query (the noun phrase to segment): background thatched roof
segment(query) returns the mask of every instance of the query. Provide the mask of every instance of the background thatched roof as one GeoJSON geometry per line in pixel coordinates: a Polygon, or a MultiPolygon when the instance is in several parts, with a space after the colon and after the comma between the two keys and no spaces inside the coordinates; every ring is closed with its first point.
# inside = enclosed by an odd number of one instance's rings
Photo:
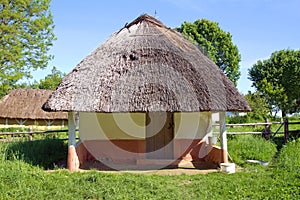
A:
{"type": "Polygon", "coordinates": [[[89,55],[69,73],[43,106],[44,111],[74,111],[97,112],[133,112],[156,111],[186,112],[201,111],[249,111],[250,109],[246,101],[239,93],[235,86],[211,60],[202,54],[198,48],[176,31],[169,28],[156,19],[148,15],[142,15],[111,36],[108,40],[89,55]]]}
{"type": "Polygon", "coordinates": [[[42,110],[42,105],[48,98],[52,92],[51,90],[31,89],[17,89],[11,91],[8,95],[4,96],[0,101],[0,117],[5,118],[31,119],[67,119],[68,117],[66,112],[49,113],[42,110]]]}

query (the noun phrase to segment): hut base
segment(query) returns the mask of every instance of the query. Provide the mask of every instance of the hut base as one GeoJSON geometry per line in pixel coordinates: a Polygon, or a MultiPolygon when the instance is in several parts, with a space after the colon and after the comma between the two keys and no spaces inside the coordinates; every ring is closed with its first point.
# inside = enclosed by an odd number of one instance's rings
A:
{"type": "MultiPolygon", "coordinates": [[[[88,151],[83,143],[79,143],[76,148],[76,153],[77,153],[81,169],[87,169],[110,170],[145,170],[177,168],[183,168],[206,169],[217,169],[223,161],[222,156],[224,151],[218,147],[214,146],[210,146],[207,155],[202,158],[198,158],[190,152],[183,155],[178,159],[146,159],[145,157],[139,158],[125,158],[127,157],[119,158],[113,158],[105,157],[96,159],[92,154],[88,151]]],[[[197,143],[197,148],[201,147],[201,144],[197,143]]]]}
{"type": "Polygon", "coordinates": [[[109,163],[109,164],[96,160],[93,161],[85,162],[80,166],[80,169],[88,170],[90,169],[94,169],[104,171],[126,171],[131,170],[129,171],[140,170],[148,170],[169,169],[196,169],[200,170],[215,169],[219,169],[219,165],[218,165],[214,163],[209,163],[205,161],[192,162],[188,161],[178,161],[180,160],[175,161],[171,164],[167,165],[165,165],[166,161],[164,160],[139,160],[136,162],[140,164],[115,164],[109,163]]]}

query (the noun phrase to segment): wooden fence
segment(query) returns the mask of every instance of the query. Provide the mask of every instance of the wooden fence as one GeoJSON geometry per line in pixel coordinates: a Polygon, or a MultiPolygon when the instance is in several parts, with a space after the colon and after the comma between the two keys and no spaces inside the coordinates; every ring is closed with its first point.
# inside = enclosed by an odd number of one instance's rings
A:
{"type": "MultiPolygon", "coordinates": [[[[248,126],[256,127],[260,126],[264,126],[264,131],[259,132],[227,132],[227,134],[231,135],[235,135],[256,134],[260,134],[266,138],[266,139],[270,139],[275,137],[278,134],[284,134],[284,142],[287,142],[288,139],[290,134],[296,134],[300,133],[300,130],[289,130],[289,126],[295,124],[300,124],[300,122],[289,122],[287,118],[282,122],[270,122],[267,120],[263,123],[254,123],[234,124],[226,124],[227,127],[248,126]],[[271,132],[271,125],[278,125],[279,123],[279,126],[275,132],[271,132]],[[284,130],[284,132],[280,131],[280,128],[281,130],[283,126],[284,130]]],[[[32,136],[35,134],[46,135],[54,134],[64,132],[68,132],[68,130],[48,130],[44,131],[38,131],[18,132],[0,132],[0,139],[2,135],[3,136],[8,135],[15,137],[14,136],[18,137],[24,135],[28,135],[28,140],[33,140],[32,136]]],[[[63,140],[67,140],[67,138],[63,138],[63,140]]]]}
{"type": "Polygon", "coordinates": [[[235,124],[229,124],[225,125],[228,127],[245,126],[251,126],[253,127],[262,126],[264,127],[264,131],[259,132],[227,132],[227,134],[235,135],[252,134],[260,134],[266,138],[266,139],[270,139],[275,137],[278,134],[283,134],[284,140],[285,144],[286,143],[288,139],[290,134],[296,134],[300,133],[300,130],[289,130],[289,126],[292,125],[296,124],[300,124],[300,122],[289,122],[288,119],[286,119],[282,122],[269,122],[268,118],[265,123],[255,123],[235,124]],[[272,132],[271,131],[271,125],[278,125],[279,123],[279,126],[276,131],[272,132]],[[283,132],[279,130],[283,128],[283,132]]]}
{"type": "MultiPolygon", "coordinates": [[[[13,136],[10,139],[10,140],[6,138],[0,140],[1,141],[12,141],[17,138],[13,138],[16,137],[18,137],[27,135],[29,141],[33,140],[33,135],[54,135],[58,133],[63,133],[63,132],[67,133],[68,132],[67,128],[66,130],[55,130],[37,131],[31,131],[13,132],[0,132],[0,139],[1,137],[2,136],[13,136]]],[[[67,138],[63,138],[63,140],[67,140],[67,138]]]]}

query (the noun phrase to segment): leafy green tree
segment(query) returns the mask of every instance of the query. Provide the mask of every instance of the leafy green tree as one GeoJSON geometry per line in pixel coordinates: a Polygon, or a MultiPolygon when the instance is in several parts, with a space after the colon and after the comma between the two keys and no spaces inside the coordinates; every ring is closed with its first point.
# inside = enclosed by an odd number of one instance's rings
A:
{"type": "Polygon", "coordinates": [[[231,34],[222,30],[217,22],[212,22],[206,19],[200,19],[202,20],[197,20],[193,23],[185,22],[181,25],[181,28],[178,28],[179,32],[185,35],[192,41],[197,45],[198,45],[206,51],[211,59],[212,59],[229,78],[236,86],[239,78],[240,78],[239,63],[241,60],[241,56],[239,53],[237,46],[233,44],[231,34]]]}
{"type": "Polygon", "coordinates": [[[299,107],[296,102],[300,97],[300,50],[292,50],[289,49],[285,50],[275,51],[270,58],[262,61],[260,60],[249,69],[249,79],[253,82],[253,86],[257,89],[257,92],[265,98],[270,106],[276,111],[281,110],[282,112],[282,116],[285,117],[287,113],[293,113],[299,111],[299,107]]]}
{"type": "Polygon", "coordinates": [[[252,112],[249,112],[247,115],[252,119],[262,120],[268,117],[271,113],[271,109],[268,104],[265,98],[256,92],[255,93],[251,93],[249,90],[248,94],[244,95],[252,110],[252,112]]]}
{"type": "Polygon", "coordinates": [[[53,67],[51,73],[52,74],[47,75],[45,78],[40,80],[39,83],[36,80],[32,87],[35,88],[44,89],[55,90],[57,86],[61,83],[62,79],[62,78],[67,74],[63,73],[55,67],[53,67]]]}
{"type": "Polygon", "coordinates": [[[50,9],[50,0],[2,0],[0,4],[0,82],[0,96],[2,96],[8,92],[21,78],[30,78],[31,76],[30,71],[40,68],[42,69],[46,67],[52,56],[47,53],[52,44],[52,42],[55,38],[53,31],[54,28],[52,15],[50,9]]]}

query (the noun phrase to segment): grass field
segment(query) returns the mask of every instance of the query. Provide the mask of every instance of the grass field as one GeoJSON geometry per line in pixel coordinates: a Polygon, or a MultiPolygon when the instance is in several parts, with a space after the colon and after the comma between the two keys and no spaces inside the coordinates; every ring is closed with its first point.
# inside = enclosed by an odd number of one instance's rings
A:
{"type": "Polygon", "coordinates": [[[55,168],[54,162],[66,156],[66,146],[65,142],[55,139],[49,139],[37,141],[13,143],[0,143],[0,199],[299,199],[300,197],[300,141],[291,141],[277,150],[274,143],[253,136],[241,137],[243,136],[229,139],[228,146],[230,152],[240,164],[243,168],[235,174],[225,174],[220,172],[203,175],[154,175],[123,173],[124,174],[112,174],[95,171],[71,173],[64,169],[58,169],[50,173],[48,169],[55,168]],[[251,159],[265,159],[271,162],[270,166],[264,167],[257,165],[251,165],[244,162],[246,158],[251,159]],[[252,146],[258,149],[254,154],[252,146]],[[244,145],[251,142],[253,145],[248,145],[244,145]]]}
{"type": "Polygon", "coordinates": [[[70,173],[65,170],[49,173],[22,163],[8,163],[1,167],[1,179],[0,183],[1,191],[0,198],[3,199],[299,199],[300,195],[299,186],[300,186],[299,177],[290,177],[288,173],[281,173],[263,169],[253,169],[246,171],[233,174],[227,174],[215,173],[204,175],[182,175],[170,176],[150,175],[128,174],[109,174],[93,171],[86,173],[70,173]]]}

